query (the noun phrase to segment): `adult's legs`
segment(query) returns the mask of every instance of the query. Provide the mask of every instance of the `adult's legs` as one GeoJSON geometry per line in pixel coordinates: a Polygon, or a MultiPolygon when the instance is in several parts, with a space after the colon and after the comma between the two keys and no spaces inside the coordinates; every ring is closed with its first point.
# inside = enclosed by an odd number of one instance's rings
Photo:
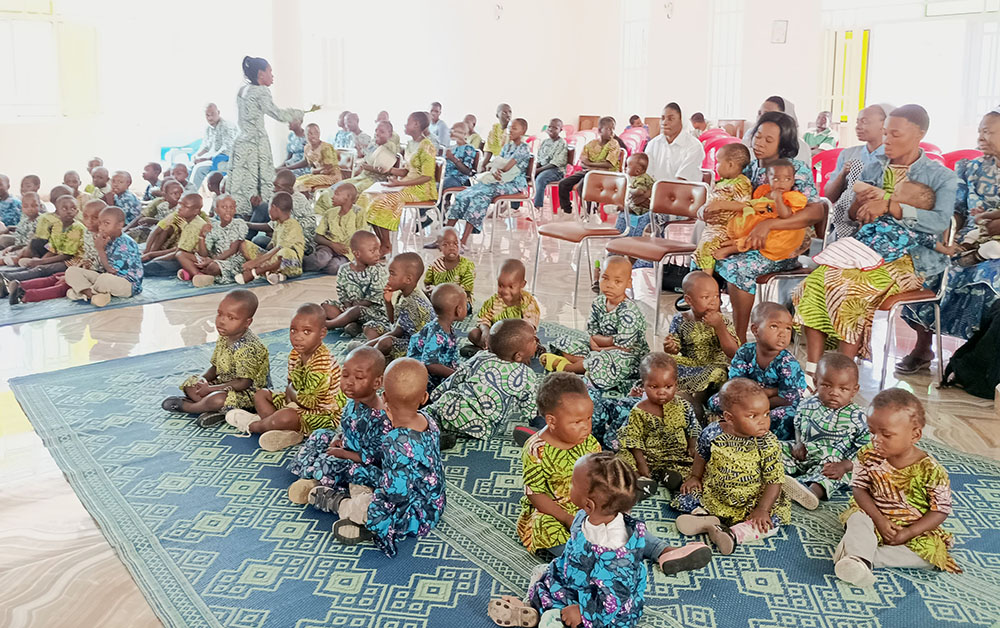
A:
{"type": "Polygon", "coordinates": [[[192,183],[195,190],[199,189],[203,180],[208,174],[212,165],[212,160],[207,160],[199,163],[192,166],[191,172],[189,178],[192,183]]]}
{"type": "Polygon", "coordinates": [[[733,310],[734,328],[741,343],[746,343],[747,331],[754,302],[754,295],[740,289],[731,283],[729,286],[729,294],[733,310]]]}

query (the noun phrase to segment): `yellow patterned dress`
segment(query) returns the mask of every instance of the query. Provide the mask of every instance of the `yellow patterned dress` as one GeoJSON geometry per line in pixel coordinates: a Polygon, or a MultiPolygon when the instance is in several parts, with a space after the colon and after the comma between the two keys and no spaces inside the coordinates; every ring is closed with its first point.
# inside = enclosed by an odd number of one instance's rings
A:
{"type": "Polygon", "coordinates": [[[438,285],[445,283],[458,283],[465,291],[470,304],[473,299],[475,272],[475,264],[467,258],[461,256],[456,266],[451,269],[446,268],[444,258],[439,256],[428,268],[425,274],[424,282],[428,292],[438,285]]]}
{"type": "MultiPolygon", "coordinates": [[[[271,385],[269,358],[269,351],[252,331],[248,330],[239,338],[234,340],[221,335],[216,343],[211,359],[211,364],[216,370],[215,380],[207,382],[212,385],[224,384],[237,379],[250,379],[252,383],[246,390],[239,391],[229,390],[222,410],[239,409],[254,410],[253,396],[257,390],[267,388],[271,385]]],[[[181,390],[194,385],[200,381],[200,376],[191,376],[180,385],[181,390]]]]}
{"type": "Polygon", "coordinates": [[[327,188],[341,180],[341,175],[338,156],[336,151],[332,145],[326,142],[321,142],[316,148],[307,142],[304,152],[305,158],[312,170],[331,167],[330,174],[307,174],[297,177],[295,184],[295,191],[309,191],[319,188],[327,188]]]}
{"type": "MultiPolygon", "coordinates": [[[[679,387],[686,392],[695,393],[720,387],[727,380],[730,360],[722,349],[716,330],[703,321],[695,320],[687,313],[677,313],[671,320],[668,333],[677,343],[681,353],[674,356],[678,366],[677,382],[679,387]]],[[[722,314],[728,333],[736,340],[735,330],[731,317],[727,314],[722,314]]]]}
{"type": "Polygon", "coordinates": [[[676,398],[661,407],[662,417],[642,409],[637,405],[632,408],[627,423],[617,432],[621,447],[617,455],[636,470],[637,468],[635,459],[630,449],[637,449],[642,451],[653,479],[662,480],[669,471],[674,471],[684,477],[689,473],[694,459],[689,452],[688,441],[697,439],[700,433],[700,426],[690,403],[682,399],[676,398]]]}
{"type": "Polygon", "coordinates": [[[408,172],[404,180],[424,176],[429,177],[428,181],[418,185],[401,187],[400,191],[382,194],[363,193],[358,200],[358,204],[368,212],[368,222],[372,225],[394,231],[398,229],[403,205],[412,202],[437,200],[437,184],[435,180],[436,148],[431,139],[425,138],[418,142],[410,142],[406,150],[405,159],[408,172]]]}
{"type": "Polygon", "coordinates": [[[297,351],[293,347],[288,358],[288,382],[295,391],[296,399],[294,405],[288,402],[284,393],[273,394],[272,403],[276,408],[293,407],[298,411],[301,421],[301,431],[307,435],[318,429],[333,429],[339,427],[341,411],[346,402],[346,398],[340,389],[340,368],[324,344],[320,344],[308,361],[303,363],[297,351]]]}
{"type": "MultiPolygon", "coordinates": [[[[714,271],[716,261],[712,254],[729,238],[727,227],[730,220],[742,214],[742,210],[727,210],[714,215],[711,221],[706,220],[706,227],[701,233],[695,253],[692,258],[692,266],[710,273],[714,271]]],[[[708,203],[719,200],[746,203],[750,203],[753,191],[751,182],[747,176],[741,174],[737,177],[729,179],[721,179],[716,182],[708,199],[708,203]]]]}
{"type": "Polygon", "coordinates": [[[525,320],[537,329],[540,323],[540,307],[534,296],[526,291],[522,291],[520,302],[509,307],[499,295],[495,294],[488,298],[479,311],[478,325],[486,325],[491,326],[499,320],[518,318],[525,320]]]}

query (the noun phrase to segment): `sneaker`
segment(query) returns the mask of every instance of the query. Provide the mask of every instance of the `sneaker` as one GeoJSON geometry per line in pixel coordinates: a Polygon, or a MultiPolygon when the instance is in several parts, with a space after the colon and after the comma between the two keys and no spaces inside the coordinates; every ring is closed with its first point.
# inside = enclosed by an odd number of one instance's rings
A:
{"type": "Polygon", "coordinates": [[[338,542],[345,545],[355,545],[372,539],[373,535],[367,528],[351,521],[342,519],[335,522],[332,529],[333,535],[338,542]]]}
{"type": "Polygon", "coordinates": [[[353,322],[347,324],[342,330],[344,334],[350,337],[355,338],[359,336],[363,333],[362,327],[358,322],[353,322]]]}
{"type": "Polygon", "coordinates": [[[208,428],[213,427],[225,422],[225,413],[218,411],[208,411],[210,412],[205,412],[199,415],[196,420],[196,425],[202,428],[208,428]]]}
{"type": "Polygon", "coordinates": [[[285,280],[285,276],[279,273],[267,273],[266,276],[267,281],[272,285],[275,285],[285,280]]]}
{"type": "Polygon", "coordinates": [[[291,484],[288,489],[288,494],[289,500],[293,503],[303,505],[308,504],[308,497],[311,490],[319,486],[319,481],[311,479],[301,478],[291,484]]]}
{"type": "Polygon", "coordinates": [[[71,300],[76,301],[86,300],[85,296],[72,289],[68,289],[67,292],[66,297],[71,300]]]}
{"type": "Polygon", "coordinates": [[[797,503],[807,510],[815,510],[819,505],[819,497],[808,487],[791,476],[786,476],[782,486],[782,491],[793,501],[797,503]]]}
{"type": "Polygon", "coordinates": [[[695,542],[663,553],[658,559],[658,563],[664,574],[669,575],[703,568],[711,561],[712,549],[703,543],[695,542]]]}
{"type": "Polygon", "coordinates": [[[9,304],[12,306],[19,304],[25,293],[24,289],[20,285],[20,281],[16,280],[12,280],[7,285],[7,289],[9,292],[9,304]]]}
{"type": "Polygon", "coordinates": [[[233,409],[226,413],[225,417],[225,421],[242,433],[249,434],[249,425],[260,420],[259,415],[240,409],[233,409]]]}
{"type": "Polygon", "coordinates": [[[194,276],[191,280],[193,287],[203,288],[213,285],[215,281],[215,277],[211,275],[205,274],[199,274],[194,276]]]}
{"type": "Polygon", "coordinates": [[[325,486],[320,485],[314,487],[308,492],[307,499],[307,503],[317,509],[323,512],[337,512],[340,501],[348,497],[346,492],[325,486]]]}
{"type": "Polygon", "coordinates": [[[234,281],[238,284],[240,285],[244,285],[246,284],[246,280],[243,273],[241,272],[234,277],[234,281]]]}
{"type": "Polygon", "coordinates": [[[161,404],[162,409],[169,412],[183,412],[182,405],[186,398],[177,396],[171,396],[163,400],[161,404]]]}
{"type": "Polygon", "coordinates": [[[298,444],[303,441],[303,436],[301,432],[296,430],[270,430],[261,434],[259,441],[260,448],[266,451],[279,451],[298,444]]]}
{"type": "Polygon", "coordinates": [[[518,599],[512,596],[503,596],[503,597],[491,600],[488,606],[488,616],[499,626],[533,627],[538,625],[540,617],[537,610],[518,599]]]}
{"type": "Polygon", "coordinates": [[[514,441],[518,446],[523,448],[525,444],[536,432],[536,430],[522,426],[516,426],[513,431],[512,437],[514,441]]]}
{"type": "Polygon", "coordinates": [[[687,311],[691,309],[690,305],[685,301],[683,295],[675,302],[674,307],[678,312],[682,312],[687,311]]]}
{"type": "Polygon", "coordinates": [[[108,293],[98,292],[93,295],[90,301],[92,305],[98,307],[102,307],[107,306],[110,302],[112,296],[108,293]]]}
{"type": "Polygon", "coordinates": [[[591,289],[594,294],[599,294],[600,292],[600,284],[599,280],[594,280],[592,283],[591,289]]]}
{"type": "Polygon", "coordinates": [[[647,477],[639,477],[636,485],[638,497],[638,501],[640,502],[655,495],[658,487],[657,481],[647,477]]]}
{"type": "Polygon", "coordinates": [[[440,248],[440,243],[436,240],[431,242],[424,245],[423,248],[425,249],[432,250],[436,250],[440,248]]]}
{"type": "Polygon", "coordinates": [[[858,587],[869,587],[873,585],[875,581],[875,577],[871,569],[865,561],[859,557],[853,556],[844,556],[835,563],[835,575],[841,580],[858,587]]]}
{"type": "Polygon", "coordinates": [[[679,533],[686,536],[691,536],[708,532],[712,527],[721,525],[719,518],[711,515],[703,514],[682,514],[677,517],[675,524],[679,533]]]}

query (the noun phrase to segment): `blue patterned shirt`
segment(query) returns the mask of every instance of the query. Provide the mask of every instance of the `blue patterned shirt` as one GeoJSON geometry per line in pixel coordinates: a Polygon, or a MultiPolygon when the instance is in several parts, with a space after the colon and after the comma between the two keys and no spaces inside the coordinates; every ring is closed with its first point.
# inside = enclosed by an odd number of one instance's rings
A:
{"type": "MultiPolygon", "coordinates": [[[[450,148],[452,154],[468,168],[472,169],[476,154],[476,149],[468,144],[457,145],[450,148]]],[[[452,161],[446,160],[444,177],[452,177],[461,178],[468,182],[468,175],[462,173],[452,161]]]]}
{"type": "Polygon", "coordinates": [[[527,143],[523,142],[519,144],[510,142],[505,145],[501,151],[500,156],[506,159],[514,159],[519,172],[517,176],[511,182],[516,188],[522,190],[527,188],[528,166],[532,155],[527,143]]]}
{"type": "Polygon", "coordinates": [[[792,409],[797,408],[806,387],[805,377],[800,365],[794,356],[787,350],[783,350],[765,367],[760,366],[757,359],[756,342],[748,342],[740,347],[732,359],[729,370],[729,379],[740,377],[751,379],[766,388],[778,388],[778,395],[786,400],[792,409]]]}
{"type": "Polygon", "coordinates": [[[137,243],[127,234],[123,234],[106,245],[105,251],[110,267],[106,270],[129,281],[132,285],[132,296],[138,295],[142,291],[143,268],[140,251],[137,243]]]}
{"type": "Polygon", "coordinates": [[[6,199],[0,200],[0,222],[9,227],[16,226],[20,220],[21,216],[21,201],[9,195],[6,199]]]}
{"type": "Polygon", "coordinates": [[[125,190],[123,193],[114,197],[114,205],[122,209],[125,215],[125,221],[127,225],[141,215],[141,204],[137,196],[129,190],[125,190]]]}
{"type": "MultiPolygon", "coordinates": [[[[422,327],[419,332],[411,336],[408,351],[408,357],[414,358],[426,365],[439,364],[453,369],[457,368],[459,359],[458,348],[458,338],[453,329],[449,332],[445,332],[437,320],[432,320],[422,327]]],[[[434,389],[445,377],[429,375],[428,390],[434,389]]]]}
{"type": "Polygon", "coordinates": [[[1000,208],[1000,168],[995,157],[985,155],[971,160],[961,160],[956,164],[955,171],[958,180],[955,207],[955,214],[966,218],[966,223],[961,235],[971,230],[975,223],[969,219],[971,210],[977,207],[989,212],[1000,208]]]}

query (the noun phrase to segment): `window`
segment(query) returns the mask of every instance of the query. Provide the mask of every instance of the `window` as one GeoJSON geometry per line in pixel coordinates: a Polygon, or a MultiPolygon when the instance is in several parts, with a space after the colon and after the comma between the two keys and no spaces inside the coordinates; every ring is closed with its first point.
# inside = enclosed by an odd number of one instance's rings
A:
{"type": "Polygon", "coordinates": [[[622,32],[622,72],[620,81],[619,110],[630,116],[632,111],[645,108],[648,96],[647,80],[648,74],[648,25],[650,14],[649,0],[631,0],[621,4],[622,32]]]}
{"type": "Polygon", "coordinates": [[[6,77],[4,89],[0,90],[0,119],[7,120],[25,117],[45,117],[59,114],[59,75],[58,52],[55,22],[46,19],[0,20],[0,76],[6,77]]]}
{"type": "Polygon", "coordinates": [[[742,58],[744,15],[744,0],[717,0],[714,6],[709,87],[709,110],[716,118],[741,118],[740,109],[740,91],[739,87],[742,83],[742,58]]]}

